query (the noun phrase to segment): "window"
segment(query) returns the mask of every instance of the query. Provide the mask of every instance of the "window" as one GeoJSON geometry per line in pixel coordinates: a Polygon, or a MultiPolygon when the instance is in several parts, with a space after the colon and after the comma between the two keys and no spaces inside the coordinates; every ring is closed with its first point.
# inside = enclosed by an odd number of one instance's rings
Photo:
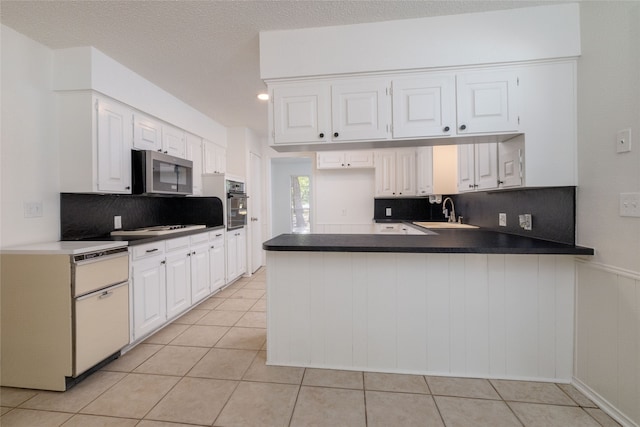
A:
{"type": "Polygon", "coordinates": [[[291,233],[310,233],[310,177],[307,175],[302,175],[298,176],[292,175],[291,180],[291,233]]]}

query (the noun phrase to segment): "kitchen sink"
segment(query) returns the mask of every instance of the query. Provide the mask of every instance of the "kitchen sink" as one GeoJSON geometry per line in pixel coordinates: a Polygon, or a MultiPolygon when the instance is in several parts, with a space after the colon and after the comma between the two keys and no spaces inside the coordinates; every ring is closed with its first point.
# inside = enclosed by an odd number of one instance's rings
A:
{"type": "Polygon", "coordinates": [[[476,229],[480,227],[468,224],[453,223],[447,222],[413,222],[413,224],[426,228],[431,229],[476,229]]]}

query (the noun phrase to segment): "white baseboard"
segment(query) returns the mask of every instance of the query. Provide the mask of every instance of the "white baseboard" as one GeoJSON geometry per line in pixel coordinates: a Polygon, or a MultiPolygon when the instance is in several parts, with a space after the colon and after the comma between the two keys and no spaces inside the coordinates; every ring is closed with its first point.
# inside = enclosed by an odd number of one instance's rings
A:
{"type": "Polygon", "coordinates": [[[640,427],[640,426],[621,412],[614,406],[601,396],[581,381],[574,377],[572,380],[572,385],[594,402],[599,408],[614,419],[624,427],[640,427]]]}

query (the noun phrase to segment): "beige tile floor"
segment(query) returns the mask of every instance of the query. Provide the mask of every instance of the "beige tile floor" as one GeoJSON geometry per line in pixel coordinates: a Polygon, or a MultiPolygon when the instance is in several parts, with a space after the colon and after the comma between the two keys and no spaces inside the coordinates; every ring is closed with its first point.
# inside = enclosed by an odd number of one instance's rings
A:
{"type": "Polygon", "coordinates": [[[618,424],[572,386],[547,383],[407,375],[266,366],[266,338],[265,269],[250,277],[241,279],[188,312],[103,369],[64,393],[8,388],[0,388],[0,425],[4,427],[23,426],[107,427],[126,426],[152,427],[221,426],[474,426],[524,426],[565,427],[614,426],[618,424]]]}

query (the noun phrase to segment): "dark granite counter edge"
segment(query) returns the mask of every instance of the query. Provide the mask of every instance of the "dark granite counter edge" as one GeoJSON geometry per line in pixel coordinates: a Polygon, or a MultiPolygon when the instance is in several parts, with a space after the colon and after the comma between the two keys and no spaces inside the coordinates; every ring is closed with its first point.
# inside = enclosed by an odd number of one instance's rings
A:
{"type": "Polygon", "coordinates": [[[299,235],[283,234],[263,243],[263,249],[269,251],[332,252],[418,253],[509,254],[587,255],[594,255],[594,250],[590,248],[565,244],[485,230],[439,230],[437,235],[427,236],[405,235],[372,235],[361,234],[355,235],[337,234],[299,235]]]}

